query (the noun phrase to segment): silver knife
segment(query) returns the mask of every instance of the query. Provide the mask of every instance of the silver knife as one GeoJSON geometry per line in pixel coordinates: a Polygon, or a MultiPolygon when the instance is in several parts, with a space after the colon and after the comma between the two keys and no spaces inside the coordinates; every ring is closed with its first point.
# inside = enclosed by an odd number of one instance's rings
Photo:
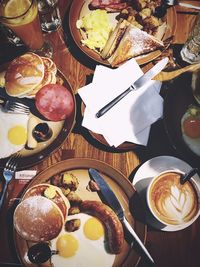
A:
{"type": "Polygon", "coordinates": [[[144,84],[150,80],[158,74],[167,64],[169,59],[166,57],[160,61],[153,67],[139,78],[127,89],[107,104],[96,113],[96,117],[99,118],[103,115],[109,110],[123,98],[129,93],[132,91],[140,89],[144,84]]]}
{"type": "Polygon", "coordinates": [[[119,219],[123,224],[129,232],[140,247],[144,253],[150,261],[150,262],[154,264],[154,260],[153,259],[144,245],[136,233],[127,220],[124,214],[124,210],[119,201],[112,190],[97,170],[90,168],[88,171],[91,178],[96,182],[99,187],[101,192],[107,203],[114,211],[117,215],[119,219]]]}
{"type": "Polygon", "coordinates": [[[196,6],[192,4],[184,3],[182,3],[177,0],[167,0],[166,2],[168,3],[165,3],[169,6],[177,5],[189,8],[200,10],[200,6],[196,6]]]}

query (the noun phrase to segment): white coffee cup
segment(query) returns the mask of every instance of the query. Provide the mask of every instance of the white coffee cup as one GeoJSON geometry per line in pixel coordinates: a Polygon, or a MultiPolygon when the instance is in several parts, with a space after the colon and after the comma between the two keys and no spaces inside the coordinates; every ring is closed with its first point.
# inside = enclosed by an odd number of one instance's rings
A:
{"type": "Polygon", "coordinates": [[[183,184],[180,183],[180,178],[184,173],[178,170],[169,170],[162,172],[153,178],[149,184],[147,190],[147,204],[150,211],[157,221],[167,226],[180,226],[185,228],[191,224],[199,217],[200,213],[200,184],[193,177],[188,181],[183,184]]]}

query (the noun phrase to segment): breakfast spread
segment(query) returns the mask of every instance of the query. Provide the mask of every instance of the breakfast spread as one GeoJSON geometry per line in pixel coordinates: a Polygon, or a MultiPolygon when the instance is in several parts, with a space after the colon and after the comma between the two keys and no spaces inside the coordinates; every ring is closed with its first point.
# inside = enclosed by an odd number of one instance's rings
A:
{"type": "Polygon", "coordinates": [[[30,115],[6,112],[2,107],[0,110],[0,122],[1,132],[0,143],[2,143],[2,148],[0,152],[0,159],[5,158],[19,151],[24,155],[31,155],[32,152],[39,152],[46,146],[52,143],[61,131],[65,121],[71,116],[73,116],[75,103],[72,93],[69,89],[64,80],[58,73],[56,64],[49,58],[40,56],[32,52],[28,52],[12,60],[3,74],[1,81],[3,87],[1,92],[5,99],[12,99],[26,104],[30,109],[30,115]]]}
{"type": "MultiPolygon", "coordinates": [[[[23,266],[33,266],[62,267],[71,266],[88,267],[93,266],[102,267],[137,266],[141,257],[145,256],[145,243],[147,231],[145,222],[160,230],[173,231],[181,230],[192,224],[199,215],[199,194],[198,168],[193,178],[183,184],[180,182],[183,173],[175,168],[186,169],[190,167],[185,164],[177,164],[178,158],[169,159],[171,170],[161,174],[160,169],[166,168],[166,157],[160,164],[159,157],[155,158],[157,165],[148,162],[142,172],[138,169],[138,178],[133,186],[125,177],[99,160],[78,157],[90,155],[96,157],[101,156],[96,149],[84,148],[85,143],[77,137],[75,128],[75,133],[56,154],[47,161],[48,168],[40,173],[28,184],[15,208],[12,218],[16,251],[23,266]],[[103,192],[90,176],[89,168],[99,169],[119,201],[124,211],[124,219],[120,216],[122,212],[117,212],[109,198],[113,194],[103,196],[103,192]],[[145,198],[144,203],[149,210],[145,210],[146,222],[142,215],[144,206],[140,206],[141,196],[145,198]],[[30,250],[33,246],[39,250],[31,255],[30,250]],[[62,162],[65,152],[70,159],[62,162]],[[53,162],[57,162],[56,166],[49,166],[53,162]]],[[[7,158],[19,152],[22,157],[38,154],[40,159],[44,158],[42,151],[50,146],[50,152],[56,138],[61,145],[60,133],[63,132],[66,138],[72,127],[71,118],[75,116],[76,109],[74,96],[68,83],[52,59],[29,52],[12,60],[7,69],[0,73],[0,93],[8,100],[13,99],[27,105],[30,109],[30,114],[6,113],[5,102],[0,109],[0,158],[5,172],[7,158]]],[[[167,29],[167,18],[156,16],[156,10],[165,1],[157,0],[85,0],[80,3],[81,9],[79,17],[75,16],[76,26],[81,37],[80,43],[100,57],[103,63],[115,68],[132,58],[142,58],[154,51],[159,51],[162,58],[166,49],[166,39],[163,38],[167,29]]],[[[178,133],[182,145],[186,144],[188,153],[193,152],[200,158],[200,108],[196,105],[184,105],[184,110],[179,117],[178,133]]],[[[110,162],[126,173],[130,173],[138,162],[134,160],[134,153],[126,153],[118,158],[119,154],[108,155],[106,150],[102,157],[106,162],[110,162]],[[129,166],[124,166],[127,161],[129,166]]],[[[78,79],[83,71],[84,77],[92,72],[82,67],[77,71],[74,59],[67,62],[72,79],[78,79]],[[71,70],[75,71],[76,77],[71,74],[71,70]]],[[[167,248],[159,253],[158,258],[152,246],[152,254],[158,264],[162,265],[163,255],[167,255],[167,248]]],[[[176,254],[174,263],[178,264],[177,257],[179,248],[174,245],[169,251],[176,254]]],[[[6,213],[11,201],[15,201],[13,195],[8,196],[4,211],[6,213]]],[[[100,88],[107,88],[108,81],[106,77],[100,88]]],[[[34,167],[39,171],[45,168],[45,163],[34,167]]],[[[186,240],[193,243],[194,238],[186,234],[186,240]]],[[[198,84],[199,77],[193,77],[193,84],[198,84]]],[[[140,120],[131,121],[133,126],[140,124],[140,120]]],[[[66,64],[56,57],[61,66],[66,64]]],[[[110,72],[110,77],[115,70],[107,68],[110,72]]],[[[194,96],[198,102],[198,90],[194,96]]],[[[130,119],[136,116],[135,109],[130,119]]],[[[141,116],[141,106],[137,110],[141,116]]],[[[157,231],[157,237],[162,234],[157,231]]],[[[173,254],[170,260],[174,261],[173,254]]],[[[33,160],[34,165],[38,160],[33,160]]],[[[70,48],[67,53],[71,52],[70,48]]]]}
{"type": "Polygon", "coordinates": [[[81,43],[99,54],[102,58],[104,60],[108,59],[108,62],[114,67],[133,57],[143,55],[155,50],[164,48],[164,45],[162,41],[166,28],[166,23],[165,19],[159,18],[154,15],[156,7],[160,6],[162,1],[136,1],[95,1],[88,1],[87,6],[88,11],[77,20],[76,27],[79,29],[82,36],[81,43]],[[115,58],[123,51],[123,59],[114,60],[115,58]]]}

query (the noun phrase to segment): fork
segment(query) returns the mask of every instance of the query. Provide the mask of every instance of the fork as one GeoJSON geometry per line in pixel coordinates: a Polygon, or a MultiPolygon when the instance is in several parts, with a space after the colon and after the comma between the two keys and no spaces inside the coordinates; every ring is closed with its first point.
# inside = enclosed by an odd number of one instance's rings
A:
{"type": "Polygon", "coordinates": [[[8,99],[8,100],[3,97],[0,97],[0,103],[3,107],[3,111],[12,113],[27,114],[27,116],[30,112],[30,108],[26,105],[23,103],[22,102],[10,99],[8,99]]]}
{"type": "Polygon", "coordinates": [[[18,159],[22,156],[18,153],[10,157],[10,158],[7,162],[4,168],[3,172],[3,176],[5,180],[5,182],[1,196],[0,203],[0,209],[1,209],[7,189],[8,186],[10,181],[11,181],[18,164],[18,159]]]}

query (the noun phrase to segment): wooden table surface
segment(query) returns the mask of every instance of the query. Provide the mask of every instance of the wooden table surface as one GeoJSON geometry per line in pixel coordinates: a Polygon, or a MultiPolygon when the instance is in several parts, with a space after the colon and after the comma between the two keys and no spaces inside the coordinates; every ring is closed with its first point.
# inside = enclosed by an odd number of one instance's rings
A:
{"type": "MultiPolygon", "coordinates": [[[[175,152],[169,143],[164,129],[162,120],[156,123],[152,128],[149,142],[147,147],[139,147],[134,150],[126,151],[111,150],[103,146],[96,141],[84,130],[80,126],[79,117],[72,132],[62,146],[43,161],[32,168],[39,172],[49,166],[65,158],[87,157],[101,160],[109,164],[123,173],[126,177],[132,181],[134,173],[140,164],[153,157],[160,155],[170,155],[180,157],[175,152]]],[[[148,227],[146,246],[154,259],[158,267],[200,267],[200,255],[199,251],[200,245],[200,219],[184,230],[175,232],[164,232],[148,227]]],[[[64,37],[62,27],[59,30],[46,36],[52,43],[54,50],[54,54],[53,59],[60,70],[64,73],[71,85],[75,93],[80,87],[84,86],[94,71],[94,65],[88,65],[88,61],[81,62],[76,59],[77,55],[73,54],[70,45],[64,37]]],[[[16,187],[14,181],[9,188],[5,205],[1,214],[0,237],[0,262],[9,263],[19,263],[15,254],[10,245],[14,241],[8,239],[7,227],[7,211],[10,206],[10,199],[21,191],[16,187]]],[[[183,44],[187,38],[188,33],[195,18],[195,14],[189,14],[179,13],[184,10],[177,6],[177,31],[174,42],[176,44],[183,44]]],[[[20,47],[18,52],[11,47],[7,47],[7,51],[0,52],[0,64],[4,63],[12,58],[15,53],[21,53],[20,47]]],[[[69,0],[59,0],[59,5],[62,17],[63,18],[67,11],[70,4],[69,0]]],[[[141,259],[138,267],[149,266],[141,259]]]]}

